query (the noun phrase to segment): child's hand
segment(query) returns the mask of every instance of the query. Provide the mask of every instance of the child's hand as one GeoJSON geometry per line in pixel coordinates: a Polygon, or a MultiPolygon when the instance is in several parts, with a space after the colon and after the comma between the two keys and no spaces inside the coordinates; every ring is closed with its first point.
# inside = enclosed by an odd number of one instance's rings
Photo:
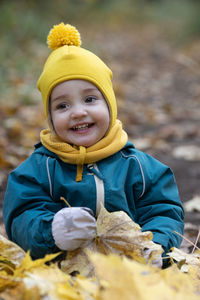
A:
{"type": "Polygon", "coordinates": [[[86,207],[71,207],[67,208],[64,208],[57,212],[54,217],[52,224],[52,233],[56,246],[62,250],[74,250],[80,247],[84,246],[95,237],[97,229],[96,220],[93,215],[92,210],[86,207]]]}

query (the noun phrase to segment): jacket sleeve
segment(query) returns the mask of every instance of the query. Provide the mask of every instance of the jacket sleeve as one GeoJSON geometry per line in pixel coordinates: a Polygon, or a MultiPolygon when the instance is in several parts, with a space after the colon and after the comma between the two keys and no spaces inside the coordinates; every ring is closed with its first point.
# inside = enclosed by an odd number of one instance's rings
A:
{"type": "Polygon", "coordinates": [[[183,207],[179,195],[178,190],[173,173],[171,169],[152,157],[147,155],[142,155],[140,159],[143,175],[143,182],[145,189],[143,195],[138,199],[136,204],[137,210],[137,221],[141,226],[143,231],[153,231],[153,241],[163,246],[165,252],[168,252],[171,247],[180,247],[182,239],[175,231],[182,235],[184,230],[184,221],[183,223],[184,214],[183,207]]]}
{"type": "Polygon", "coordinates": [[[3,208],[3,214],[6,231],[9,238],[23,248],[25,251],[30,250],[32,257],[37,258],[42,257],[46,254],[58,251],[58,249],[55,245],[51,230],[51,223],[56,212],[62,208],[62,205],[51,198],[49,191],[49,187],[47,171],[45,165],[46,157],[33,154],[16,169],[10,173],[6,190],[3,208]]]}

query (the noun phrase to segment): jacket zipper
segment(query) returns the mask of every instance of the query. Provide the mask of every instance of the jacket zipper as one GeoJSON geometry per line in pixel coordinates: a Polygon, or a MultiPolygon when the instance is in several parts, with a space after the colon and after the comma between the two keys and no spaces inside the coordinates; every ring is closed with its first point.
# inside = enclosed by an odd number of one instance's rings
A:
{"type": "MultiPolygon", "coordinates": [[[[97,172],[95,172],[93,173],[96,186],[96,217],[98,217],[100,210],[102,204],[104,207],[105,198],[104,187],[104,183],[102,179],[100,178],[95,174],[97,172]]],[[[89,167],[92,171],[93,167],[99,174],[99,170],[96,164],[94,164],[89,166],[89,167]]]]}

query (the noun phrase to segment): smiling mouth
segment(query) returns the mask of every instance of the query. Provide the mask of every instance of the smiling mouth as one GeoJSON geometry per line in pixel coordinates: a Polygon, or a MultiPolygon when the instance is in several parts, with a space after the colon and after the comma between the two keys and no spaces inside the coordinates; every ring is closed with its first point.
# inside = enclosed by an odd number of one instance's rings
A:
{"type": "Polygon", "coordinates": [[[95,124],[93,123],[90,124],[88,123],[84,124],[77,125],[71,128],[73,131],[82,131],[87,129],[93,126],[95,124]]]}

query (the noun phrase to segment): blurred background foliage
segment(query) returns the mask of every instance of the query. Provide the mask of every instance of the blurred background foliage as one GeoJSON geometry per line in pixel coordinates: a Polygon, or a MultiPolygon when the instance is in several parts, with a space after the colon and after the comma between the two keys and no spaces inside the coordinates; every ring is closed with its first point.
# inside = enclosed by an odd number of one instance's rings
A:
{"type": "Polygon", "coordinates": [[[3,35],[7,36],[7,43],[14,36],[14,40],[20,42],[28,42],[30,37],[42,40],[48,28],[53,24],[63,20],[75,23],[98,25],[102,26],[109,25],[122,25],[127,23],[136,24],[156,23],[162,26],[175,34],[179,31],[179,39],[190,37],[200,33],[200,20],[199,16],[200,0],[122,0],[59,0],[55,1],[51,0],[22,0],[16,1],[14,0],[0,1],[1,14],[0,23],[3,35]]]}
{"type": "Polygon", "coordinates": [[[47,34],[52,25],[63,21],[77,26],[81,33],[84,32],[84,40],[87,45],[87,27],[94,30],[103,29],[105,31],[109,28],[120,28],[125,31],[127,26],[138,27],[150,25],[158,26],[163,35],[173,43],[179,45],[200,37],[200,20],[199,16],[200,6],[200,1],[196,0],[99,0],[24,0],[17,1],[11,0],[4,1],[0,0],[0,10],[1,14],[0,21],[0,60],[1,64],[0,75],[0,86],[1,94],[0,101],[10,101],[11,98],[19,98],[21,102],[30,103],[38,98],[35,89],[36,79],[41,71],[41,67],[48,52],[45,42],[47,34]],[[15,91],[10,89],[14,85],[15,91]],[[26,81],[23,86],[24,79],[26,81]]]}

